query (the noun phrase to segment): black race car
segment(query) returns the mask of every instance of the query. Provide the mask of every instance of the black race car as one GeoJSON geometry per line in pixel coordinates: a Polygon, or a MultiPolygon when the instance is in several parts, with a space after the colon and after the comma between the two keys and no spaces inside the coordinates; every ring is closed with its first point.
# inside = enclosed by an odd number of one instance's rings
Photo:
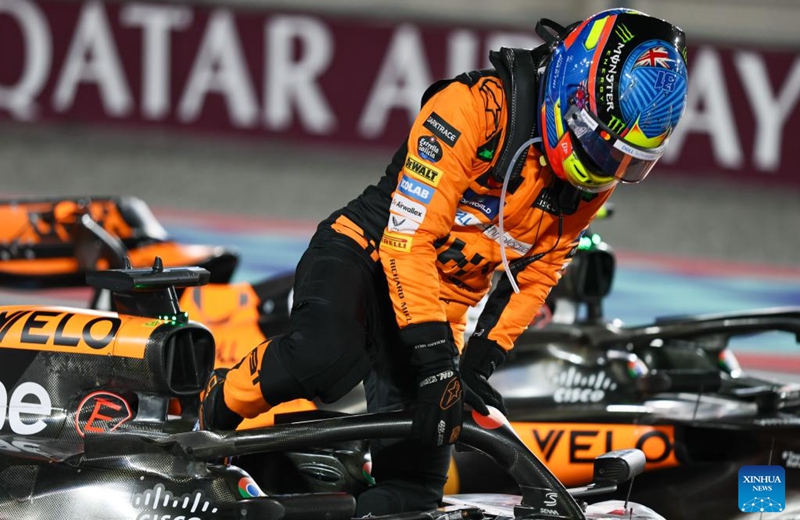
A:
{"type": "MultiPolygon", "coordinates": [[[[350,519],[354,516],[355,494],[369,485],[367,439],[409,437],[412,419],[405,413],[345,415],[320,412],[282,418],[282,424],[249,431],[218,433],[196,430],[199,394],[214,365],[214,337],[206,327],[189,319],[179,306],[176,288],[206,284],[210,272],[200,268],[165,268],[158,258],[152,268],[126,268],[88,274],[89,285],[110,293],[116,313],[64,307],[0,306],[0,520],[30,520],[76,518],[91,520],[207,520],[350,519]],[[272,456],[271,474],[262,471],[256,479],[237,465],[256,453],[272,456]]],[[[612,491],[644,469],[644,454],[638,450],[621,450],[597,457],[595,482],[569,491],[519,439],[505,418],[496,409],[490,417],[474,415],[465,422],[460,447],[479,451],[494,459],[516,484],[516,495],[449,495],[439,509],[380,517],[390,519],[663,519],[651,509],[630,501],[615,500],[586,504],[597,495],[612,491]]]]}

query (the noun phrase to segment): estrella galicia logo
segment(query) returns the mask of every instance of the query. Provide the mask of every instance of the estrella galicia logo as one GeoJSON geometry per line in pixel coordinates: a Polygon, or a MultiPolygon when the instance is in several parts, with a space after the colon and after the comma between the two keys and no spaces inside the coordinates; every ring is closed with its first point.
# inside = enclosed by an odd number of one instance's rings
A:
{"type": "Polygon", "coordinates": [[[757,466],[744,466],[739,469],[738,478],[738,495],[739,509],[743,512],[763,513],[776,512],[782,512],[786,505],[785,501],[786,493],[785,470],[783,466],[775,465],[761,465],[757,466]]]}
{"type": "Polygon", "coordinates": [[[442,149],[436,137],[432,136],[421,136],[418,141],[418,152],[421,158],[434,163],[439,161],[442,157],[442,149]]]}

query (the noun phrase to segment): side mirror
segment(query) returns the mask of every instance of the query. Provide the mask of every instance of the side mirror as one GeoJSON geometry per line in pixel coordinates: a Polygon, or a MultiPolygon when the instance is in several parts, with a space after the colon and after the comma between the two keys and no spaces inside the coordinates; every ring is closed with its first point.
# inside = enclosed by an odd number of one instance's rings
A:
{"type": "Polygon", "coordinates": [[[625,449],[608,452],[595,458],[592,482],[585,486],[567,489],[571,495],[576,498],[613,492],[617,490],[618,486],[644,472],[646,460],[645,454],[640,449],[625,449]]]}

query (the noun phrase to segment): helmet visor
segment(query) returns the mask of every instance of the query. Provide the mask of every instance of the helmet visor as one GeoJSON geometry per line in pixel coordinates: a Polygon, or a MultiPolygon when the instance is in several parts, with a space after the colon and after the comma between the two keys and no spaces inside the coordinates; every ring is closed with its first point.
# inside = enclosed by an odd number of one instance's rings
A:
{"type": "Polygon", "coordinates": [[[621,137],[595,118],[590,112],[572,105],[566,114],[566,122],[572,134],[573,142],[579,143],[580,151],[593,163],[586,166],[599,174],[612,177],[622,182],[635,183],[642,181],[663,154],[666,147],[666,140],[656,149],[644,149],[625,142],[621,137]]]}

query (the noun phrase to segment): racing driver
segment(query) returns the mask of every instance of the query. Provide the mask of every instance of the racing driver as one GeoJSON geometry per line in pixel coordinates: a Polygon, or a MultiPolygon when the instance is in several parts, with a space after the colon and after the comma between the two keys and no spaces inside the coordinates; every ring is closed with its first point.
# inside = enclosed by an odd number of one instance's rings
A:
{"type": "Polygon", "coordinates": [[[371,443],[374,485],[358,497],[356,515],[379,515],[436,508],[441,499],[453,443],[459,438],[465,403],[486,416],[489,404],[505,412],[503,400],[487,381],[535,315],[574,253],[581,234],[618,184],[642,182],[662,154],[683,113],[687,91],[685,33],[672,24],[637,11],[612,8],[566,28],[544,18],[535,27],[544,44],[532,50],[504,48],[490,54],[491,69],[474,71],[432,84],[423,95],[421,108],[404,142],[378,182],[321,223],[297,266],[290,332],[262,343],[230,370],[216,370],[205,388],[200,421],[203,428],[226,431],[282,402],[299,398],[335,402],[363,380],[369,412],[413,409],[413,438],[371,443]],[[500,268],[504,274],[492,293],[465,348],[466,311],[489,292],[493,273],[500,268]]]}

